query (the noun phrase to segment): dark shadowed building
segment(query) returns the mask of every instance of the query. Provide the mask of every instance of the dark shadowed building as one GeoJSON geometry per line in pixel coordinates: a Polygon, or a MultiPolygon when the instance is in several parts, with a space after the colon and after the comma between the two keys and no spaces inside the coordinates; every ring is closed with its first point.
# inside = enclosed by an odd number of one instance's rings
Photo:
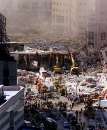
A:
{"type": "Polygon", "coordinates": [[[7,85],[7,86],[10,85],[16,85],[17,83],[17,73],[16,66],[16,62],[13,57],[11,57],[8,50],[8,46],[7,41],[9,41],[9,40],[6,33],[6,19],[1,13],[0,15],[0,84],[7,85]]]}

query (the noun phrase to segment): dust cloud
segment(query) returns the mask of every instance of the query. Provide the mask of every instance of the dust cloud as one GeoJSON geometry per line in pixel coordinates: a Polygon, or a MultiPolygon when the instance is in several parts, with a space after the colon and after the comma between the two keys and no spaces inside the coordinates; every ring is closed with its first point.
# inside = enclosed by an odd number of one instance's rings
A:
{"type": "Polygon", "coordinates": [[[4,14],[7,18],[7,31],[9,35],[39,35],[48,34],[50,32],[51,24],[51,13],[50,11],[51,5],[49,1],[50,0],[0,0],[0,13],[4,14]]]}

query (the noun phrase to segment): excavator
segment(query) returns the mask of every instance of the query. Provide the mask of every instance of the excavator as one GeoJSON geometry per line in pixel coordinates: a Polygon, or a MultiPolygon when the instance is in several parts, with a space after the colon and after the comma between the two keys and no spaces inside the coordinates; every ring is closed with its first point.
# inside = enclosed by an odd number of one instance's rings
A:
{"type": "MultiPolygon", "coordinates": [[[[80,72],[80,68],[76,65],[73,55],[69,52],[70,56],[70,59],[72,63],[72,65],[70,69],[71,74],[79,76],[80,72]]],[[[62,73],[62,71],[63,71],[61,67],[57,66],[59,65],[57,63],[53,68],[54,72],[57,73],[62,73]]]]}

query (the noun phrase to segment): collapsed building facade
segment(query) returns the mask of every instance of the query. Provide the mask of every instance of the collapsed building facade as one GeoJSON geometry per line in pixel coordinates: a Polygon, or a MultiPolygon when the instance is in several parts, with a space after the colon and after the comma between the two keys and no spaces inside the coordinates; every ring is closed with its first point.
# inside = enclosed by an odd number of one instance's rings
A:
{"type": "Polygon", "coordinates": [[[94,65],[92,66],[97,66],[97,62],[99,65],[100,59],[98,55],[96,55],[96,53],[91,56],[90,57],[90,53],[88,53],[87,48],[82,49],[78,51],[78,49],[74,49],[76,48],[71,45],[66,43],[59,43],[57,42],[56,44],[51,42],[50,45],[47,41],[45,45],[42,41],[42,43],[39,43],[38,41],[33,43],[16,42],[12,42],[8,45],[12,46],[10,48],[11,55],[14,56],[18,64],[18,68],[20,69],[31,70],[37,70],[41,67],[45,67],[47,69],[53,69],[53,67],[57,65],[58,66],[65,69],[70,70],[72,65],[72,56],[73,56],[76,66],[78,66],[83,69],[87,68],[87,66],[94,65]]]}
{"type": "Polygon", "coordinates": [[[49,52],[41,53],[34,51],[36,52],[15,52],[11,53],[16,59],[18,64],[18,68],[22,69],[31,70],[37,70],[41,67],[45,67],[47,69],[51,69],[56,65],[60,66],[58,67],[64,67],[64,65],[66,69],[70,69],[71,64],[72,64],[69,54],[65,53],[64,55],[64,53],[56,52],[57,53],[53,52],[49,52]]]}

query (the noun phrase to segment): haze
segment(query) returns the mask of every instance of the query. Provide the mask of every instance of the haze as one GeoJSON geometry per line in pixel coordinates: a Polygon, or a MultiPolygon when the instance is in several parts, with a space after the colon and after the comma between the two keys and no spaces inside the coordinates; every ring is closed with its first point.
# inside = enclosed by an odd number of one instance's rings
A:
{"type": "Polygon", "coordinates": [[[47,7],[47,5],[46,0],[41,0],[41,2],[40,2],[37,0],[0,0],[0,12],[6,16],[7,18],[7,30],[8,34],[17,35],[24,34],[22,35],[29,34],[38,34],[43,33],[47,31],[47,25],[49,24],[49,20],[48,20],[46,15],[44,14],[48,14],[49,16],[49,12],[45,12],[45,10],[47,7]],[[45,3],[42,2],[46,1],[45,2],[45,3]]]}

